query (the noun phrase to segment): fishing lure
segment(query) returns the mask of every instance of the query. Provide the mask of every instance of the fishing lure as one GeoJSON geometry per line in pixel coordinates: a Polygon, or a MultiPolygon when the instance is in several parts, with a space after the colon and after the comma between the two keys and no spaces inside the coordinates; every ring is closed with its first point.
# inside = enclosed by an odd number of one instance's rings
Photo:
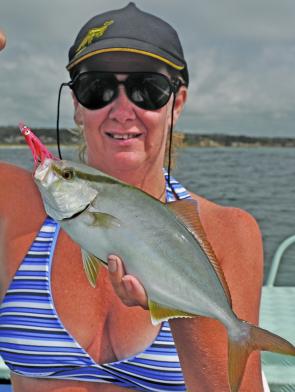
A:
{"type": "Polygon", "coordinates": [[[32,131],[29,127],[28,127],[22,122],[19,123],[19,128],[26,141],[32,152],[33,155],[34,165],[35,170],[39,164],[45,162],[43,161],[47,158],[58,160],[58,158],[53,155],[41,141],[32,131]]]}

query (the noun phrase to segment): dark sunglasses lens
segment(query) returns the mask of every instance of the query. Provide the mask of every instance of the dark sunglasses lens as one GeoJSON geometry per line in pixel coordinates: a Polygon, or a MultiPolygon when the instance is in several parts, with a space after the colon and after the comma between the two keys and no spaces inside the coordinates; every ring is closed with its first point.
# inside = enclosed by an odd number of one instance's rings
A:
{"type": "Polygon", "coordinates": [[[172,88],[169,79],[163,75],[157,74],[139,74],[137,75],[130,75],[126,83],[126,88],[129,99],[139,107],[144,109],[151,110],[155,110],[159,109],[167,103],[170,97],[172,92],[172,88]]]}
{"type": "Polygon", "coordinates": [[[109,104],[116,97],[117,93],[117,84],[115,76],[108,74],[96,73],[90,73],[80,74],[78,78],[74,81],[73,90],[79,102],[85,107],[91,110],[99,109],[109,104]]]}

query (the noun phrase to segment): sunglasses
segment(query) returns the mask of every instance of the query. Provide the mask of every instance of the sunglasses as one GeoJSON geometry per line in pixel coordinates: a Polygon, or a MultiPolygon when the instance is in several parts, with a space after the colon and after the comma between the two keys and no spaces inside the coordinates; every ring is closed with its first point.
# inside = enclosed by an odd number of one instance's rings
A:
{"type": "Polygon", "coordinates": [[[164,106],[169,100],[172,93],[176,93],[181,84],[179,79],[170,80],[167,76],[157,73],[138,72],[130,73],[126,79],[122,81],[118,80],[114,73],[95,71],[91,71],[78,74],[68,85],[73,91],[79,103],[86,108],[90,110],[100,109],[109,104],[117,98],[119,94],[119,85],[124,85],[127,97],[134,104],[140,108],[148,110],[157,110],[164,106]]]}

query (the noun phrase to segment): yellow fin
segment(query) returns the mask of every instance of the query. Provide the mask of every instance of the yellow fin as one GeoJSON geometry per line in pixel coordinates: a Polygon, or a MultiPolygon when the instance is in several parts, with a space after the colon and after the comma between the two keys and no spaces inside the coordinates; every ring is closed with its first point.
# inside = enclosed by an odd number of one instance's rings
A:
{"type": "Polygon", "coordinates": [[[102,227],[107,229],[110,228],[119,228],[121,225],[121,221],[117,218],[107,213],[100,212],[96,211],[88,211],[88,215],[92,218],[92,222],[89,224],[92,226],[102,227]]]}
{"type": "Polygon", "coordinates": [[[285,339],[271,332],[250,324],[242,320],[238,320],[240,325],[232,336],[229,332],[228,349],[228,369],[230,388],[231,392],[238,392],[241,383],[248,358],[252,351],[259,350],[295,356],[295,346],[285,339]]]}
{"type": "Polygon", "coordinates": [[[212,247],[207,237],[199,216],[198,209],[198,204],[195,200],[191,199],[185,199],[166,204],[174,213],[184,224],[187,228],[194,236],[207,256],[217,275],[222,285],[227,298],[229,304],[232,306],[232,302],[229,288],[225,277],[223,271],[212,247]]]}
{"type": "Polygon", "coordinates": [[[178,310],[165,308],[158,304],[150,300],[148,302],[151,316],[151,320],[153,325],[156,325],[164,321],[167,321],[172,318],[189,318],[196,317],[196,315],[195,315],[178,310]]]}
{"type": "Polygon", "coordinates": [[[83,249],[81,249],[83,265],[88,280],[92,287],[96,287],[97,276],[98,276],[101,264],[106,265],[106,263],[95,256],[89,253],[83,249]]]}

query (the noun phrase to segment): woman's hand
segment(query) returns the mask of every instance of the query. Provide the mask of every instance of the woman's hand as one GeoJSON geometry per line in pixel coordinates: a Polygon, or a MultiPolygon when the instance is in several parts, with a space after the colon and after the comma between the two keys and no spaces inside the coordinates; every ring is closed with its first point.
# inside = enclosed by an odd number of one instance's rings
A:
{"type": "Polygon", "coordinates": [[[138,280],[134,276],[126,274],[123,263],[122,259],[115,255],[108,255],[108,267],[110,280],[116,293],[123,303],[128,306],[140,306],[147,311],[148,308],[148,301],[146,293],[144,288],[138,280]]]}
{"type": "Polygon", "coordinates": [[[4,48],[6,44],[6,37],[3,31],[0,30],[0,52],[3,48],[4,50],[4,48]]]}

